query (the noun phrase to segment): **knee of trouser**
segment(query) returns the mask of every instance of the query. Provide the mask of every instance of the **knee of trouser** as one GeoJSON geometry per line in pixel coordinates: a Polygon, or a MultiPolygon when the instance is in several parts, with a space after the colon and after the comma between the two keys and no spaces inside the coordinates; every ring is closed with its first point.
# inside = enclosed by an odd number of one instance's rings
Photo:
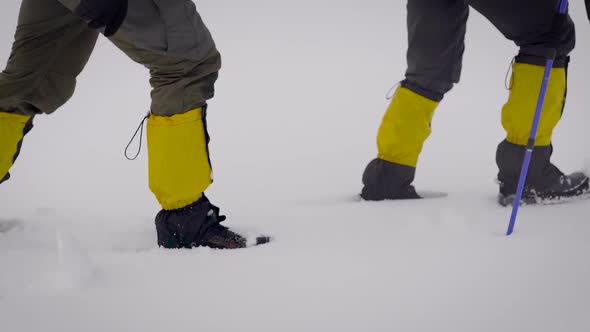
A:
{"type": "Polygon", "coordinates": [[[212,183],[210,162],[207,143],[209,139],[206,128],[205,112],[203,108],[198,108],[188,112],[171,116],[164,116],[150,115],[147,126],[149,177],[149,186],[164,210],[171,210],[181,208],[198,200],[208,186],[212,183]]]}
{"type": "Polygon", "coordinates": [[[430,99],[439,102],[443,99],[444,95],[452,89],[455,83],[459,82],[462,69],[462,51],[456,50],[452,53],[459,53],[455,56],[447,56],[442,59],[438,59],[427,49],[417,47],[413,47],[408,53],[408,67],[405,74],[405,79],[401,82],[402,86],[430,99]]]}
{"type": "Polygon", "coordinates": [[[387,161],[398,164],[415,167],[424,142],[431,133],[431,121],[438,102],[432,100],[401,86],[394,96],[385,114],[378,132],[377,142],[379,153],[377,158],[387,161]]]}
{"type": "Polygon", "coordinates": [[[151,110],[153,114],[161,116],[171,116],[189,110],[204,106],[208,100],[214,96],[214,85],[218,77],[218,73],[221,66],[221,56],[214,47],[205,58],[199,61],[190,60],[172,61],[156,65],[150,70],[151,76],[150,82],[152,86],[152,101],[151,110]]]}
{"type": "Polygon", "coordinates": [[[551,50],[556,52],[555,56],[554,67],[562,68],[567,66],[568,56],[575,47],[576,43],[576,36],[574,23],[569,15],[556,14],[550,29],[542,34],[531,35],[531,38],[524,38],[524,40],[518,43],[520,47],[520,51],[516,59],[517,62],[525,63],[535,65],[545,65],[547,58],[547,50],[551,50]]]}
{"type": "Polygon", "coordinates": [[[31,116],[4,112],[0,111],[0,146],[2,147],[0,150],[0,184],[10,178],[8,171],[13,165],[19,154],[24,136],[32,129],[33,125],[31,116]]]}

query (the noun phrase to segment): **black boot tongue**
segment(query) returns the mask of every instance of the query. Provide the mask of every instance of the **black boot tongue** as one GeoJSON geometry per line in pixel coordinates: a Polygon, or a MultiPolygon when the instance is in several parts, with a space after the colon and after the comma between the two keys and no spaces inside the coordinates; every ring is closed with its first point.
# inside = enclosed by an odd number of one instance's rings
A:
{"type": "Polygon", "coordinates": [[[220,209],[216,206],[208,202],[210,207],[210,210],[209,210],[207,215],[210,217],[214,217],[218,224],[222,222],[227,219],[225,215],[220,215],[220,209]]]}
{"type": "Polygon", "coordinates": [[[207,216],[207,220],[206,224],[207,226],[218,225],[225,220],[226,220],[226,216],[222,215],[219,215],[219,208],[215,207],[216,206],[211,205],[211,209],[208,211],[207,216]]]}

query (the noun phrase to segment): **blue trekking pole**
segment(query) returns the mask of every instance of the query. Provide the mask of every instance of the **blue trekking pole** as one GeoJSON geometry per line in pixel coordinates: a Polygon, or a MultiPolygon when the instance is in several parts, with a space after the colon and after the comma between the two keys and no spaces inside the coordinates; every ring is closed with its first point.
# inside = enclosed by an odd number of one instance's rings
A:
{"type": "MultiPolygon", "coordinates": [[[[513,232],[520,203],[526,180],[532,154],[534,149],[537,131],[540,120],[545,97],[553,64],[556,56],[556,50],[551,49],[546,51],[547,60],[540,92],[538,99],[535,113],[529,139],[527,145],[518,185],[515,199],[513,203],[513,208],[506,236],[510,236],[513,232]]],[[[566,13],[568,2],[567,0],[561,0],[559,7],[559,13],[564,14],[566,13]]]]}

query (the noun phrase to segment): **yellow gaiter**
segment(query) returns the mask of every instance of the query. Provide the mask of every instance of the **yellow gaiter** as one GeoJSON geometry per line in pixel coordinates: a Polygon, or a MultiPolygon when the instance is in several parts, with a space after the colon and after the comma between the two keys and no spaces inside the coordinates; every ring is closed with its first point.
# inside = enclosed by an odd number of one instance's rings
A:
{"type": "MultiPolygon", "coordinates": [[[[522,63],[515,63],[513,67],[510,96],[502,111],[502,124],[507,133],[507,142],[519,145],[527,145],[530,134],[543,77],[545,67],[541,66],[522,63]]],[[[553,68],[551,72],[536,138],[535,146],[548,146],[551,142],[552,131],[560,119],[565,100],[566,76],[565,68],[553,68]]]]}
{"type": "Polygon", "coordinates": [[[171,116],[162,116],[150,115],[147,126],[149,181],[149,186],[164,210],[171,210],[184,207],[198,200],[208,186],[212,183],[205,128],[203,118],[203,108],[198,108],[188,112],[171,116]]]}
{"type": "Polygon", "coordinates": [[[30,121],[32,117],[13,113],[0,112],[0,183],[7,178],[7,174],[19,152],[20,143],[28,130],[30,130],[30,121]]]}
{"type": "Polygon", "coordinates": [[[396,92],[386,112],[379,130],[377,139],[378,151],[378,158],[391,162],[403,165],[415,167],[424,142],[431,133],[430,125],[434,111],[439,103],[422,96],[404,87],[400,87],[396,92]]]}

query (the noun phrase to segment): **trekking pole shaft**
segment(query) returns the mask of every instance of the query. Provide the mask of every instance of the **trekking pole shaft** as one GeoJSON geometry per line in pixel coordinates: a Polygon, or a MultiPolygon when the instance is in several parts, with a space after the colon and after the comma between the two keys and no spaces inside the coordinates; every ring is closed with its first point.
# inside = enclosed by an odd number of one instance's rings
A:
{"type": "Polygon", "coordinates": [[[506,235],[508,236],[512,234],[514,229],[516,219],[521,200],[525,182],[526,176],[530,162],[531,157],[532,153],[532,150],[527,149],[524,160],[518,185],[516,196],[514,201],[513,206],[512,212],[508,229],[506,235]]]}
{"type": "Polygon", "coordinates": [[[536,136],[541,116],[550,76],[553,65],[555,54],[553,56],[547,59],[543,79],[534,117],[530,135],[522,167],[518,184],[516,196],[513,204],[513,208],[508,229],[506,235],[510,236],[513,232],[524,188],[533,151],[535,144],[536,136]]]}
{"type": "MultiPolygon", "coordinates": [[[[518,184],[509,225],[506,235],[508,236],[513,233],[517,215],[525,185],[526,180],[531,159],[535,144],[536,136],[540,120],[545,97],[554,60],[556,56],[556,50],[552,50],[548,54],[543,79],[534,117],[530,135],[524,159],[518,184]]],[[[560,0],[559,13],[563,15],[567,12],[568,0],[560,0]]]]}

